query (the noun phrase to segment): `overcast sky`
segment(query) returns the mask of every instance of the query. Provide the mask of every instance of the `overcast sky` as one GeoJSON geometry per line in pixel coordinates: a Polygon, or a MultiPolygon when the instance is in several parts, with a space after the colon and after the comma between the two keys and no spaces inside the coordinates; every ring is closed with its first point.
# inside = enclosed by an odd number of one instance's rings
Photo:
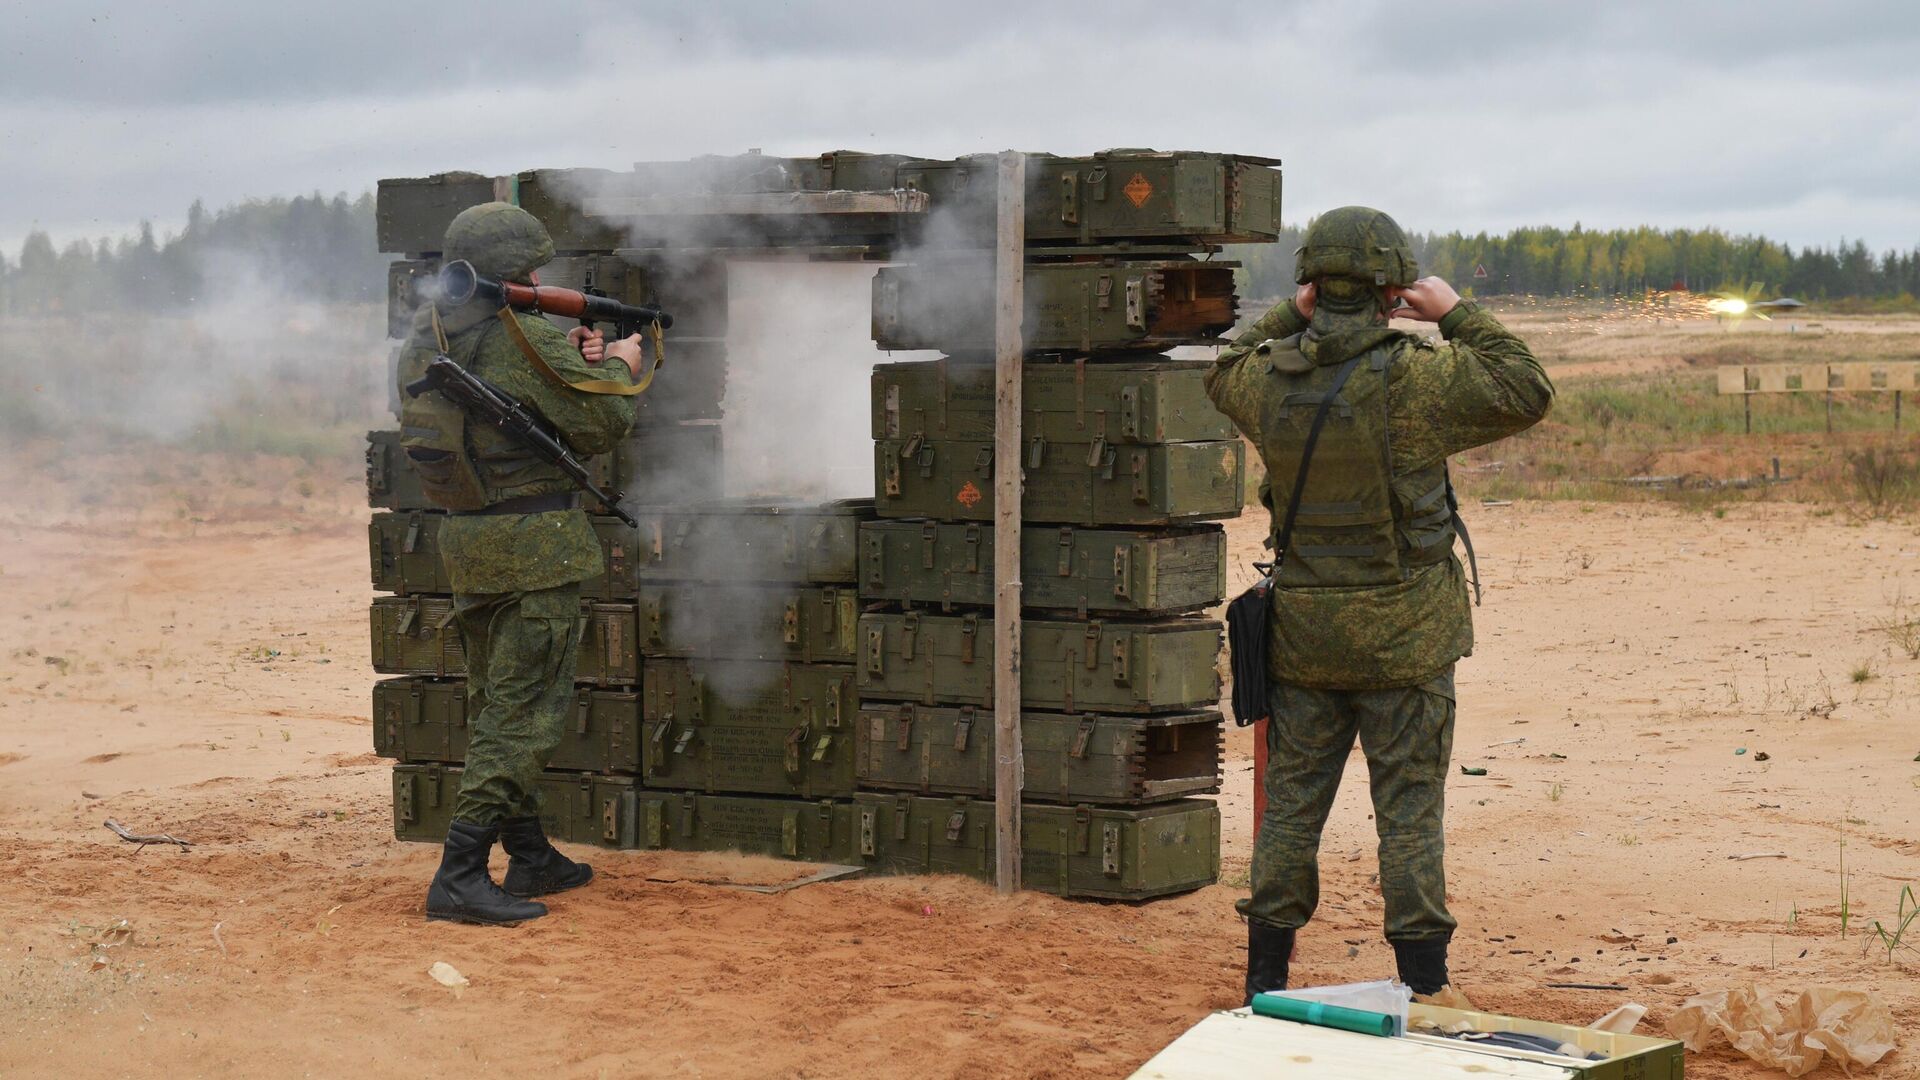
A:
{"type": "Polygon", "coordinates": [[[367,190],[380,178],[463,168],[493,174],[534,167],[606,166],[750,149],[794,156],[841,148],[935,156],[1013,148],[1075,154],[1120,145],[1241,152],[1284,159],[1289,221],[1352,201],[1381,206],[1417,231],[1498,230],[1525,224],[1713,226],[1806,244],[1862,238],[1875,248],[1920,246],[1920,33],[1910,3],[1600,3],[1266,2],[1171,0],[888,2],[529,3],[343,0],[302,5],[0,0],[0,248],[10,259],[36,224],[66,239],[123,232],[144,217],[174,229],[196,195],[215,207],[250,196],[367,190]]]}

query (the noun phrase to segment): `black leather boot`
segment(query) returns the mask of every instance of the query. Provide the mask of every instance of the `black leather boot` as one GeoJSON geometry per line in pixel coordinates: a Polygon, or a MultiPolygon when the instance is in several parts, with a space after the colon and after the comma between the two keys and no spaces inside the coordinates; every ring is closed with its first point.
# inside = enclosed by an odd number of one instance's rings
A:
{"type": "Polygon", "coordinates": [[[497,826],[479,826],[455,820],[451,825],[443,852],[443,860],[429,888],[426,907],[428,919],[495,925],[511,925],[545,915],[548,909],[542,904],[514,898],[497,886],[489,876],[488,859],[499,830],[497,826]]]}
{"type": "Polygon", "coordinates": [[[1392,941],[1399,980],[1410,988],[1415,994],[1428,995],[1436,993],[1449,983],[1447,959],[1449,940],[1448,936],[1422,939],[1392,941]]]}
{"type": "Polygon", "coordinates": [[[510,858],[503,885],[506,892],[514,897],[538,897],[586,885],[594,875],[589,865],[570,860],[555,849],[545,836],[538,817],[505,818],[499,825],[499,841],[510,858]]]}
{"type": "Polygon", "coordinates": [[[1248,920],[1248,966],[1245,986],[1246,1000],[1249,1005],[1256,993],[1286,989],[1289,975],[1289,963],[1295,942],[1296,930],[1276,928],[1253,920],[1248,920]]]}

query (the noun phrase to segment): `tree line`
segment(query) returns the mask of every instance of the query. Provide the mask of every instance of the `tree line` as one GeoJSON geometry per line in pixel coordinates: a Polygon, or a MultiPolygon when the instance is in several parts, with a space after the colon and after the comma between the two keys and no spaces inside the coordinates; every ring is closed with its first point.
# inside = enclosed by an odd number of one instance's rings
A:
{"type": "Polygon", "coordinates": [[[307,196],[250,200],[209,213],[199,199],[189,208],[183,230],[160,239],[147,221],[132,235],[73,240],[58,248],[46,231],[34,230],[25,239],[16,259],[0,252],[0,312],[19,314],[78,313],[93,310],[177,312],[214,292],[264,286],[321,301],[372,301],[385,296],[387,257],[376,252],[373,194],[325,196],[317,192],[307,196]]]}
{"type": "MultiPolygon", "coordinates": [[[[1731,235],[1717,229],[1657,229],[1645,226],[1628,229],[1588,230],[1577,224],[1570,230],[1549,226],[1519,228],[1504,234],[1416,234],[1411,238],[1422,274],[1436,274],[1480,296],[1616,297],[1679,289],[1701,292],[1760,289],[1768,297],[1786,295],[1805,300],[1879,300],[1911,305],[1920,293],[1920,249],[1874,253],[1862,241],[1796,249],[1761,236],[1731,235]]],[[[1294,253],[1301,243],[1304,229],[1288,228],[1277,244],[1240,247],[1230,253],[1244,263],[1241,292],[1255,298],[1277,297],[1293,291],[1294,253]]]]}
{"type": "MultiPolygon", "coordinates": [[[[184,229],[161,239],[147,222],[133,235],[72,240],[59,248],[44,230],[28,234],[16,259],[0,252],[0,313],[43,314],[103,309],[161,312],[181,310],[214,288],[233,287],[235,274],[272,275],[271,286],[320,301],[377,301],[385,295],[387,258],[376,250],[373,194],[324,196],[317,192],[307,196],[251,200],[210,213],[199,200],[189,208],[184,229]]],[[[1573,228],[1523,227],[1504,234],[1416,234],[1412,239],[1420,267],[1480,296],[1521,294],[1548,297],[1614,297],[1681,288],[1699,292],[1752,288],[1811,301],[1856,300],[1912,305],[1920,294],[1920,249],[1874,253],[1862,241],[1796,249],[1761,236],[1731,235],[1716,229],[1585,229],[1577,224],[1573,228]]],[[[1243,262],[1241,293],[1258,299],[1292,292],[1294,260],[1304,229],[1287,228],[1275,244],[1236,246],[1228,253],[1243,262]]]]}

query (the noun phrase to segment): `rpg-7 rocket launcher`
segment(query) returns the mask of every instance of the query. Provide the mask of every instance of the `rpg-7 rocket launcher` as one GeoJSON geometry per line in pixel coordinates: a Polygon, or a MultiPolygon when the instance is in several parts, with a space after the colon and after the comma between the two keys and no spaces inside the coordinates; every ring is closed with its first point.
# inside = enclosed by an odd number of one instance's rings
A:
{"type": "Polygon", "coordinates": [[[658,308],[626,304],[604,295],[552,286],[540,286],[498,280],[480,275],[468,260],[455,260],[442,266],[438,273],[434,298],[447,307],[458,306],[477,297],[515,310],[552,314],[575,319],[589,329],[602,322],[615,324],[617,339],[658,326],[661,330],[672,328],[673,316],[658,308]]]}

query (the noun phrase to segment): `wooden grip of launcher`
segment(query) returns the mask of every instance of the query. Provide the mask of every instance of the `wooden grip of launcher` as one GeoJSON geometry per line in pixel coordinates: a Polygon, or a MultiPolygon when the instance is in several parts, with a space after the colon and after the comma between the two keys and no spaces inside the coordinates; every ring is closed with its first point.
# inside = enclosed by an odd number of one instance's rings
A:
{"type": "Polygon", "coordinates": [[[548,286],[534,286],[511,282],[502,282],[502,297],[506,305],[522,310],[533,310],[580,320],[587,310],[587,299],[584,293],[573,290],[548,286]]]}

